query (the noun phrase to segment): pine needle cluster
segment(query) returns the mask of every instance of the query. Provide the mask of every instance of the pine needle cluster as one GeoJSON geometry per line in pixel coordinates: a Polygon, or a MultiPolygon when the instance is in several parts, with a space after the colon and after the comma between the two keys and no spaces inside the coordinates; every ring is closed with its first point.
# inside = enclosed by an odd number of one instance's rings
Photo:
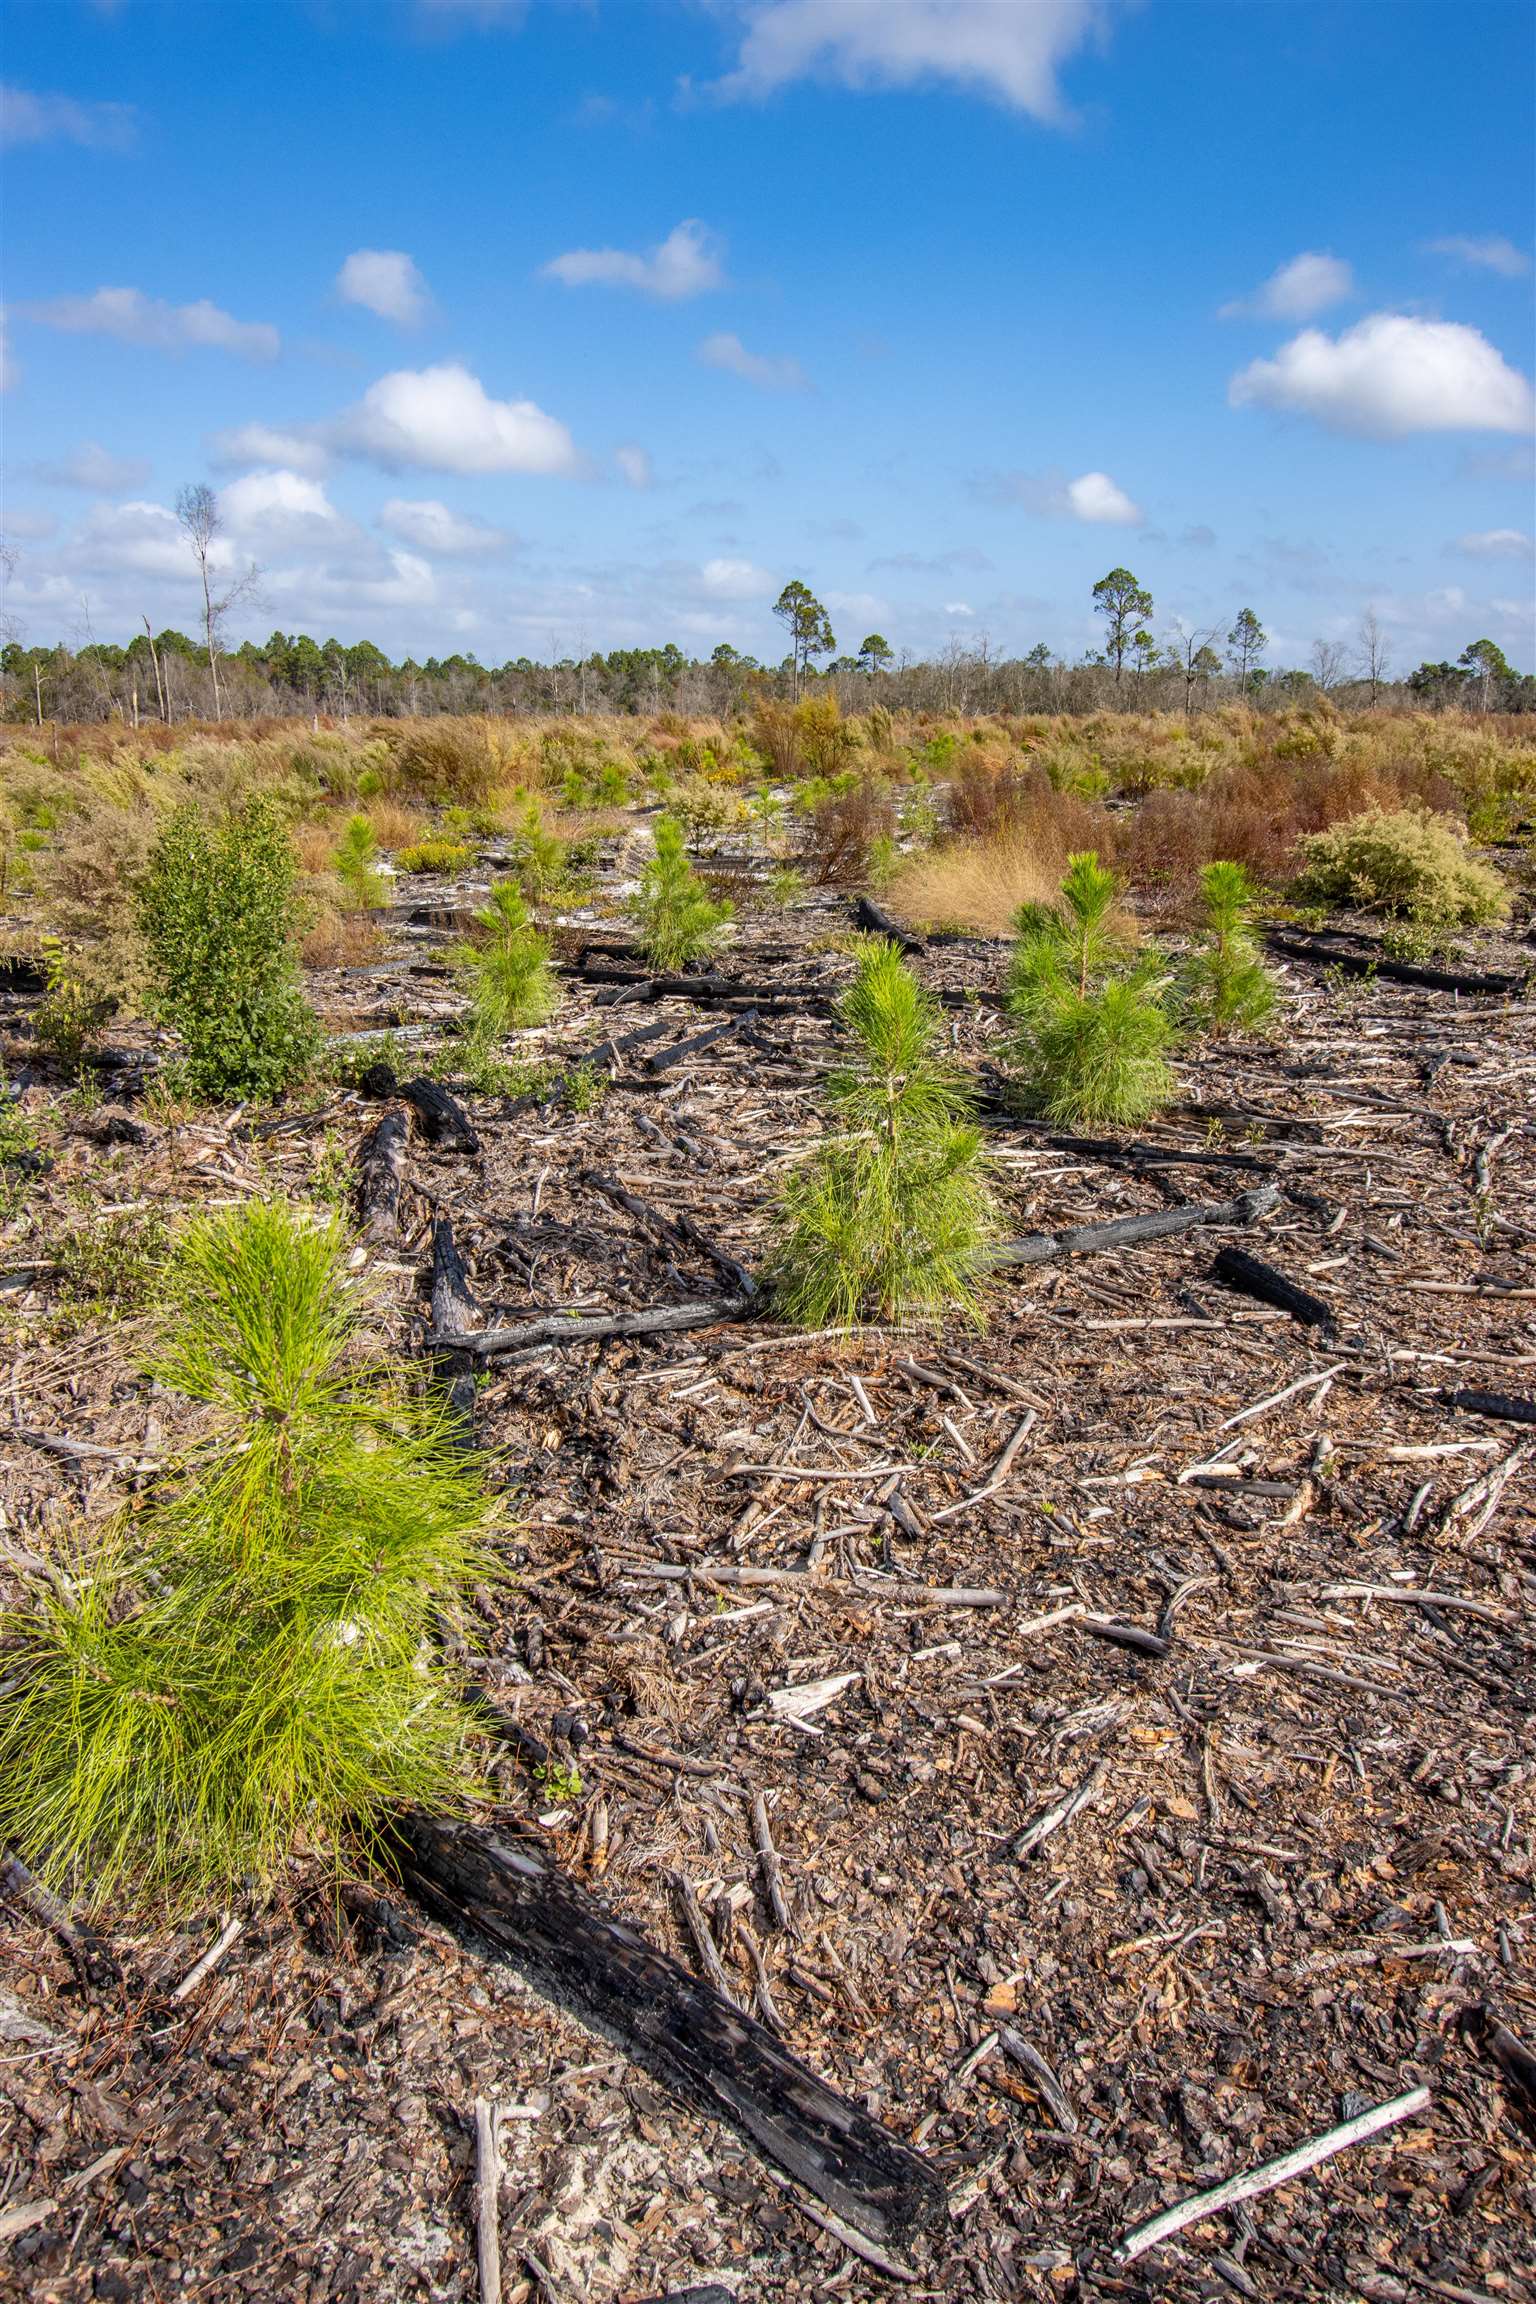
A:
{"type": "Polygon", "coordinates": [[[372,824],[366,814],[356,813],[351,816],[333,854],[333,868],[342,885],[350,908],[357,910],[378,909],[386,900],[386,882],[378,867],[379,843],[372,824]]]}
{"type": "Polygon", "coordinates": [[[559,989],[549,963],[549,939],[533,925],[524,896],[515,880],[493,883],[487,902],[473,914],[482,939],[460,953],[461,964],[469,977],[472,1036],[484,1042],[496,1041],[510,1032],[545,1022],[559,1004],[559,989]]]}
{"type": "Polygon", "coordinates": [[[1028,1104],[1060,1128],[1136,1123],[1156,1112],[1171,1096],[1174,1082],[1165,1055],[1173,1030],[1161,998],[1156,958],[1138,955],[1128,931],[1117,916],[1115,876],[1089,851],[1071,856],[1060,894],[1053,903],[1028,903],[1017,913],[1015,946],[1007,988],[1007,1009],[1016,1029],[1010,1056],[1028,1104]]]}
{"type": "Polygon", "coordinates": [[[657,973],[671,973],[707,952],[732,914],[731,904],[712,899],[689,863],[683,824],[675,817],[664,814],[657,818],[654,831],[655,852],[642,871],[640,887],[630,901],[629,909],[637,924],[648,962],[657,973]]]}
{"type": "Polygon", "coordinates": [[[1261,959],[1252,921],[1257,894],[1241,864],[1218,860],[1205,866],[1201,878],[1203,941],[1188,963],[1183,990],[1187,1015],[1196,1026],[1214,1034],[1255,1028],[1268,1018],[1276,1004],[1275,986],[1261,959]]]}
{"type": "Polygon", "coordinates": [[[537,796],[529,793],[521,809],[513,839],[512,856],[514,875],[524,895],[534,903],[544,902],[562,886],[567,878],[568,858],[566,841],[546,826],[537,796]]]}
{"type": "Polygon", "coordinates": [[[443,1409],[362,1351],[360,1302],[346,1276],[344,1231],[275,1202],[199,1219],[188,1228],[173,1270],[172,1307],[151,1371],[207,1411],[197,1452],[161,1494],[81,1550],[74,1579],[55,1574],[0,1618],[0,1833],[51,1886],[98,1903],[109,1896],[184,1906],[244,1884],[268,1885],[298,1844],[323,1849],[340,1866],[397,1803],[452,1806],[464,1798],[466,1717],[435,1640],[471,1578],[487,1574],[487,1508],[478,1470],[456,1443],[443,1409]]]}
{"type": "Polygon", "coordinates": [[[962,1078],[942,1055],[943,1017],[892,943],[874,938],[863,945],[855,981],[838,1006],[853,1045],[852,1059],[831,1075],[827,1091],[836,1129],[789,1177],[783,1191],[768,1274],[781,1317],[811,1327],[853,1323],[871,1314],[891,1322],[952,1306],[979,1320],[979,1257],[997,1227],[979,1133],[969,1120],[970,1100],[962,1078]]]}

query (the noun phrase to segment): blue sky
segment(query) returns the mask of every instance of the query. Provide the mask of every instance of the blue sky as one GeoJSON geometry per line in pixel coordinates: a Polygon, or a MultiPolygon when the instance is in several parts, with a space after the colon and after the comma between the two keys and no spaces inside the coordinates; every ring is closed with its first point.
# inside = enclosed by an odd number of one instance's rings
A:
{"type": "Polygon", "coordinates": [[[591,0],[11,0],[5,95],[5,527],[17,560],[11,613],[27,639],[127,637],[143,617],[193,627],[192,568],[170,510],[180,484],[207,478],[222,492],[225,567],[264,571],[237,634],[284,628],[485,659],[661,642],[782,652],[768,606],[790,575],[818,590],[847,649],[873,627],[918,655],[958,639],[1017,654],[1042,639],[1071,656],[1092,641],[1091,583],[1123,562],[1155,593],[1158,628],[1226,626],[1251,602],[1290,663],[1376,609],[1403,667],[1486,634],[1532,665],[1532,398],[1536,17],[1524,1],[1312,0],[591,0]]]}

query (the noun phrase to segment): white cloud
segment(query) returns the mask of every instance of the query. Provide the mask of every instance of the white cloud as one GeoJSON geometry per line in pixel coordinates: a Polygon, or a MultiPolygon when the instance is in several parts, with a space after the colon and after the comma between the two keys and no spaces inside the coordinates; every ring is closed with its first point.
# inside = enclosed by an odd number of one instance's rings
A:
{"type": "Polygon", "coordinates": [[[712,598],[730,601],[749,601],[768,597],[778,589],[778,578],[745,559],[721,557],[706,562],[700,572],[701,589],[712,598]]]}
{"type": "Polygon", "coordinates": [[[336,292],[343,301],[361,306],[406,328],[417,326],[432,308],[428,285],[411,257],[404,252],[362,249],[349,254],[336,277],[336,292]]]}
{"type": "Polygon", "coordinates": [[[220,493],[220,509],[229,527],[243,539],[268,550],[330,540],[344,524],[318,481],[288,469],[252,472],[231,483],[220,493]]]}
{"type": "Polygon", "coordinates": [[[719,288],[724,284],[723,243],[698,220],[681,221],[665,239],[644,254],[617,249],[572,250],[543,265],[541,274],[571,287],[602,285],[628,287],[662,301],[680,301],[719,288]]]}
{"type": "Polygon", "coordinates": [[[87,148],[118,151],[127,150],[135,141],[136,123],[133,107],[123,104],[82,102],[62,95],[37,93],[9,83],[0,85],[0,149],[53,142],[64,142],[87,148]]]}
{"type": "Polygon", "coordinates": [[[509,542],[504,533],[476,519],[456,514],[440,501],[393,498],[385,502],[378,516],[380,525],[420,551],[451,557],[469,557],[497,552],[509,542]]]}
{"type": "Polygon", "coordinates": [[[1326,252],[1303,252],[1278,268],[1251,296],[1221,306],[1220,317],[1252,316],[1286,321],[1303,321],[1356,293],[1350,264],[1326,252]]]}
{"type": "Polygon", "coordinates": [[[952,601],[944,603],[944,612],[947,616],[964,619],[972,619],[975,612],[969,603],[964,601],[952,601]]]}
{"type": "Polygon", "coordinates": [[[654,477],[652,460],[647,450],[637,444],[629,443],[619,446],[614,452],[614,462],[628,485],[637,490],[647,490],[653,485],[654,477]]]}
{"type": "Polygon", "coordinates": [[[1065,490],[1065,508],[1071,517],[1088,524],[1139,525],[1144,517],[1141,509],[1106,473],[1094,471],[1067,482],[1065,490]]]}
{"type": "Polygon", "coordinates": [[[816,76],[856,90],[902,88],[934,81],[949,81],[1049,123],[1067,117],[1057,78],[1059,67],[1105,28],[1108,11],[1093,0],[923,0],[771,0],[751,11],[735,71],[714,85],[716,94],[728,98],[762,98],[801,78],[816,76]]]}
{"type": "Polygon", "coordinates": [[[697,356],[703,364],[735,375],[763,389],[781,391],[806,389],[808,380],[799,362],[791,358],[765,356],[750,352],[735,333],[717,332],[700,343],[697,356]]]}
{"type": "Polygon", "coordinates": [[[1491,271],[1504,277],[1515,278],[1523,276],[1532,269],[1529,254],[1502,235],[1477,236],[1449,235],[1424,243],[1424,252],[1446,257],[1464,266],[1491,271]]]}
{"type": "Polygon", "coordinates": [[[98,442],[86,441],[64,458],[38,467],[38,477],[52,485],[82,488],[101,495],[143,486],[150,472],[149,460],[136,457],[116,457],[98,442]]]}
{"type": "Polygon", "coordinates": [[[254,422],[215,434],[209,444],[213,463],[222,470],[247,466],[280,466],[312,474],[322,473],[328,460],[324,444],[310,434],[254,422]]]}
{"type": "Polygon", "coordinates": [[[401,370],[382,377],[328,431],[337,448],[393,471],[412,467],[468,474],[499,472],[556,473],[573,471],[580,462],[567,427],[529,401],[500,401],[489,396],[479,379],[460,364],[446,363],[418,371],[401,370]]]}
{"type": "MultiPolygon", "coordinates": [[[[138,575],[192,580],[193,564],[187,538],[171,509],[149,501],[132,500],[114,505],[93,506],[79,534],[79,565],[87,570],[126,571],[138,575]]],[[[227,542],[217,538],[210,552],[210,564],[223,569],[231,564],[227,542]]]]}
{"type": "Polygon", "coordinates": [[[1533,420],[1532,387],[1476,329],[1466,325],[1383,313],[1368,316],[1334,339],[1319,330],[1305,330],[1281,348],[1272,360],[1257,360],[1231,380],[1228,399],[1233,406],[1260,405],[1311,416],[1335,430],[1391,437],[1422,431],[1457,430],[1525,431],[1533,420]]]}
{"type": "Polygon", "coordinates": [[[46,325],[68,333],[101,334],[148,349],[179,353],[191,348],[214,348],[255,360],[274,360],[281,346],[277,328],[265,323],[240,322],[205,298],[179,307],[127,287],[102,287],[89,296],[68,296],[28,308],[31,317],[46,325]]]}
{"type": "Polygon", "coordinates": [[[1531,536],[1520,530],[1503,528],[1465,534],[1458,539],[1454,548],[1458,552],[1472,557],[1499,559],[1529,559],[1536,555],[1536,544],[1531,536]]]}

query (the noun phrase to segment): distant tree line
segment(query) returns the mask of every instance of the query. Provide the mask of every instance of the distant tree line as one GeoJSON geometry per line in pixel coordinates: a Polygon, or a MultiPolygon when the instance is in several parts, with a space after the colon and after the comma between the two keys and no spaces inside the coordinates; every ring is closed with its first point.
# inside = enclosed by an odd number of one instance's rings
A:
{"type": "Polygon", "coordinates": [[[828,611],[802,580],[787,583],[773,609],[791,643],[781,662],[765,664],[722,641],[706,659],[688,655],[675,644],[485,665],[471,652],[393,662],[377,645],[275,631],[266,642],[224,646],[220,623],[234,596],[213,597],[205,584],[207,534],[200,552],[196,505],[189,505],[188,530],[201,587],[202,637],[147,628],[128,642],[0,646],[0,706],[8,720],[143,721],[301,715],[346,720],[476,712],[730,715],[762,694],[834,693],[846,711],[878,701],[898,711],[1087,713],[1101,708],[1201,710],[1235,698],[1280,708],[1328,695],[1343,703],[1514,713],[1536,711],[1536,677],[1515,671],[1492,639],[1473,640],[1455,662],[1425,663],[1399,676],[1375,612],[1367,610],[1352,641],[1318,640],[1305,667],[1268,666],[1269,637],[1252,607],[1241,607],[1229,627],[1198,628],[1177,617],[1158,634],[1152,597],[1128,568],[1113,568],[1092,590],[1102,644],[1073,663],[1042,642],[1016,656],[997,651],[988,639],[952,640],[936,658],[915,659],[872,631],[852,651],[839,654],[828,611]]]}

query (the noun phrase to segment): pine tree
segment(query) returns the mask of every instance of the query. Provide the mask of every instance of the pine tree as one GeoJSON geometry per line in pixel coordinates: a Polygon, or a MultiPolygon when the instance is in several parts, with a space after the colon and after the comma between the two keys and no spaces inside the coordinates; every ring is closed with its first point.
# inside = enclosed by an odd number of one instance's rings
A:
{"type": "Polygon", "coordinates": [[[959,1076],[940,1053],[944,1018],[892,944],[876,938],[864,945],[854,984],[839,1004],[839,1015],[854,1044],[851,1059],[831,1076],[827,1090],[835,1131],[789,1176],[782,1195],[769,1273],[776,1306],[785,1319],[806,1327],[850,1323],[871,1314],[890,1321],[952,1305],[979,1320],[978,1259],[996,1226],[979,1133],[969,1121],[970,1099],[959,1076]]]}
{"type": "Polygon", "coordinates": [[[1186,973],[1185,998],[1191,1020],[1215,1033],[1257,1027],[1273,1012],[1276,996],[1274,985],[1261,960],[1251,921],[1256,894],[1241,864],[1218,860],[1205,866],[1201,879],[1204,943],[1192,956],[1186,973]]]}
{"type": "Polygon", "coordinates": [[[490,1573],[487,1508],[476,1462],[460,1448],[443,1404],[394,1365],[366,1358],[362,1305],[346,1268],[349,1243],[341,1226],[272,1202],[193,1221],[180,1248],[169,1310],[149,1372],[204,1409],[203,1427],[179,1477],[79,1549],[78,1575],[56,1572],[0,1616],[7,1671],[0,1699],[0,1833],[48,1883],[72,1895],[188,1901],[273,1879],[301,1839],[343,1865],[397,1804],[451,1807],[464,1800],[467,1715],[437,1642],[471,1582],[490,1573]]]}
{"type": "Polygon", "coordinates": [[[639,891],[631,900],[629,909],[637,922],[648,962],[657,973],[670,973],[706,953],[733,912],[730,904],[712,900],[688,862],[683,826],[676,818],[666,814],[657,818],[654,834],[655,854],[643,869],[639,891]]]}
{"type": "Polygon", "coordinates": [[[514,880],[494,883],[487,902],[473,914],[483,939],[464,950],[460,961],[469,974],[473,1034],[486,1043],[548,1019],[558,1006],[559,990],[549,965],[549,941],[532,923],[524,897],[514,880]]]}
{"type": "Polygon", "coordinates": [[[1172,1031],[1157,988],[1157,962],[1136,956],[1132,939],[1115,915],[1116,881],[1092,851],[1072,856],[1057,902],[1025,905],[1017,915],[1015,948],[1007,990],[1007,1008],[1016,1028],[1011,1055],[1027,1103],[1061,1128],[1125,1123],[1146,1119],[1167,1101],[1174,1084],[1164,1056],[1172,1031]]]}

